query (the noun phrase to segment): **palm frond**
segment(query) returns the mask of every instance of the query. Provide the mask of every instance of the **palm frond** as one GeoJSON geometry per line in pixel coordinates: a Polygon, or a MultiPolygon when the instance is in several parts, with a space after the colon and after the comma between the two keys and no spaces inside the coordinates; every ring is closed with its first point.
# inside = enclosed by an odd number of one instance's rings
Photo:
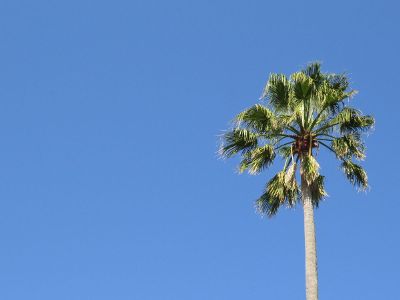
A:
{"type": "Polygon", "coordinates": [[[309,64],[302,70],[302,72],[313,80],[314,84],[318,85],[317,86],[322,82],[324,78],[324,74],[321,71],[321,63],[319,62],[313,62],[309,64]]]}
{"type": "Polygon", "coordinates": [[[290,101],[290,83],[286,76],[282,74],[271,74],[269,78],[263,93],[261,99],[268,98],[270,103],[275,110],[280,111],[284,111],[288,109],[290,101]]]}
{"type": "Polygon", "coordinates": [[[299,193],[299,189],[295,174],[296,174],[297,163],[293,162],[287,170],[285,174],[285,184],[287,203],[289,207],[290,207],[294,206],[298,198],[299,193]]]}
{"type": "Polygon", "coordinates": [[[332,142],[332,148],[335,152],[338,157],[348,159],[353,157],[353,156],[357,159],[361,160],[365,158],[365,147],[362,142],[360,134],[356,133],[351,133],[346,135],[345,135],[335,139],[332,142]]]}
{"type": "Polygon", "coordinates": [[[302,100],[307,100],[310,98],[313,87],[313,82],[311,78],[302,72],[298,72],[291,75],[291,79],[293,83],[293,88],[295,99],[299,101],[302,100]]]}
{"type": "Polygon", "coordinates": [[[332,88],[336,90],[342,91],[344,92],[349,86],[349,81],[346,74],[330,74],[327,76],[327,80],[329,84],[332,88]]]}
{"type": "Polygon", "coordinates": [[[239,126],[243,124],[244,126],[255,130],[259,132],[268,132],[273,130],[276,126],[276,118],[272,111],[266,107],[259,104],[257,104],[252,107],[242,112],[236,116],[236,121],[239,126]]]}
{"type": "Polygon", "coordinates": [[[293,156],[292,150],[292,146],[284,146],[280,148],[279,147],[278,153],[281,157],[285,158],[289,158],[292,154],[293,156]]]}
{"type": "Polygon", "coordinates": [[[256,200],[256,205],[260,213],[265,214],[269,216],[273,216],[278,210],[280,206],[286,202],[289,206],[293,206],[296,202],[299,196],[299,191],[297,183],[294,176],[294,173],[291,175],[283,171],[281,171],[274,176],[267,184],[266,188],[264,192],[259,199],[256,200]]]}
{"type": "Polygon", "coordinates": [[[270,165],[271,165],[275,157],[275,153],[273,147],[267,143],[266,145],[259,147],[249,151],[243,155],[243,158],[239,166],[239,172],[241,173],[247,170],[250,174],[254,175],[259,173],[270,165]]]}
{"type": "MultiPolygon", "coordinates": [[[[320,124],[329,118],[337,115],[344,107],[344,100],[353,97],[357,92],[356,90],[352,90],[347,92],[332,88],[329,84],[325,83],[317,90],[315,98],[319,101],[315,101],[315,105],[318,109],[318,113],[310,127],[311,131],[316,125],[320,124]]],[[[330,124],[334,124],[333,122],[330,124]]]]}
{"type": "Polygon", "coordinates": [[[319,202],[328,195],[325,190],[324,185],[324,181],[325,177],[321,175],[318,175],[315,179],[309,186],[310,189],[312,202],[315,207],[317,207],[319,206],[319,202]]]}
{"type": "Polygon", "coordinates": [[[259,213],[271,217],[276,214],[281,204],[278,198],[271,198],[267,191],[266,191],[256,200],[255,204],[257,209],[259,213]]]}
{"type": "Polygon", "coordinates": [[[257,147],[258,143],[258,139],[259,135],[250,131],[246,129],[241,129],[237,128],[230,131],[223,135],[223,141],[219,151],[219,154],[223,157],[230,157],[240,152],[245,153],[257,147]]]}
{"type": "Polygon", "coordinates": [[[271,216],[275,215],[279,208],[285,201],[285,172],[280,172],[274,176],[267,184],[266,188],[264,192],[259,199],[256,200],[256,205],[260,213],[265,214],[271,216]]]}
{"type": "Polygon", "coordinates": [[[361,190],[366,190],[368,187],[368,179],[367,174],[363,168],[361,166],[354,163],[349,160],[344,160],[341,166],[343,171],[350,182],[361,190]]]}
{"type": "Polygon", "coordinates": [[[330,122],[331,125],[337,124],[341,133],[352,133],[369,130],[374,124],[374,118],[371,116],[366,116],[362,115],[360,111],[356,109],[349,107],[344,107],[330,122]]]}
{"type": "Polygon", "coordinates": [[[301,171],[302,175],[309,186],[319,175],[319,165],[315,158],[310,155],[306,155],[301,158],[301,171]]]}

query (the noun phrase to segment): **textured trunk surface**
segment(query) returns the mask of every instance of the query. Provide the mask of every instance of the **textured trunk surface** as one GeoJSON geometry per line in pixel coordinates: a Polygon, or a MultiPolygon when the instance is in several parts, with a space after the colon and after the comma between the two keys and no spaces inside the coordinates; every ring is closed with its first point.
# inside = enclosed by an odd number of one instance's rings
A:
{"type": "Polygon", "coordinates": [[[310,190],[308,185],[302,177],[301,187],[302,191],[303,204],[304,212],[304,222],[305,244],[305,258],[306,280],[306,300],[318,300],[318,287],[317,264],[316,243],[315,232],[314,215],[314,211],[311,199],[311,195],[310,190]]]}

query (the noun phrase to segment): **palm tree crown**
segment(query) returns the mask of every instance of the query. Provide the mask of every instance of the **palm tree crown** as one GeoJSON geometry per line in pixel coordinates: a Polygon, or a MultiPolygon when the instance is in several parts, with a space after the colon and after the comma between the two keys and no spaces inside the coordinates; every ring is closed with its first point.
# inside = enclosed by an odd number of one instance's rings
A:
{"type": "Polygon", "coordinates": [[[368,185],[367,175],[363,168],[353,161],[365,159],[365,148],[362,138],[362,134],[371,129],[374,124],[373,116],[364,115],[358,110],[349,106],[348,102],[357,92],[349,88],[349,81],[346,75],[322,73],[320,63],[311,63],[304,70],[292,74],[289,78],[282,74],[271,74],[266,85],[261,97],[265,104],[257,104],[242,112],[235,117],[233,129],[224,134],[219,154],[224,157],[230,157],[240,153],[239,173],[247,170],[250,174],[257,174],[272,164],[277,154],[285,159],[282,171],[278,172],[267,184],[263,193],[256,202],[257,207],[261,213],[271,216],[275,214],[281,205],[294,206],[301,197],[301,193],[295,171],[300,170],[301,177],[310,190],[312,203],[314,207],[318,206],[320,200],[327,195],[324,188],[324,177],[319,172],[319,165],[315,157],[316,149],[325,148],[334,154],[341,162],[341,168],[350,182],[360,189],[366,189],[368,185]]]}

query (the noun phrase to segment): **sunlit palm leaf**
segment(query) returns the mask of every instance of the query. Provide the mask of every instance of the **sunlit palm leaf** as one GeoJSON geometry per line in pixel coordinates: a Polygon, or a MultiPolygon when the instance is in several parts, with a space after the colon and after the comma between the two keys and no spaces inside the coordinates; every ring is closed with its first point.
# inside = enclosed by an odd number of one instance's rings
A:
{"type": "Polygon", "coordinates": [[[318,86],[322,83],[325,78],[324,74],[321,71],[321,64],[318,62],[314,62],[309,64],[308,64],[302,72],[306,75],[311,78],[316,86],[318,86]]]}
{"type": "Polygon", "coordinates": [[[256,174],[260,173],[263,169],[267,168],[273,161],[275,157],[275,153],[273,147],[267,143],[266,145],[256,148],[247,152],[243,157],[243,159],[239,166],[239,172],[242,173],[247,169],[250,174],[256,174]]]}
{"type": "Polygon", "coordinates": [[[302,100],[307,100],[310,98],[312,90],[313,90],[313,80],[302,72],[299,72],[292,74],[291,78],[293,86],[294,95],[295,99],[299,102],[302,100]]]}
{"type": "Polygon", "coordinates": [[[344,160],[342,164],[342,168],[346,176],[351,183],[357,187],[362,190],[366,190],[368,187],[368,179],[367,174],[360,165],[358,165],[348,160],[344,160]]]}
{"type": "Polygon", "coordinates": [[[332,148],[336,153],[339,158],[344,158],[348,159],[354,157],[360,160],[365,158],[365,147],[361,140],[360,134],[355,133],[344,135],[338,138],[337,138],[332,141],[332,148]]]}
{"type": "Polygon", "coordinates": [[[230,157],[240,152],[245,153],[257,147],[258,143],[258,139],[259,135],[249,131],[245,129],[235,129],[226,133],[223,137],[224,141],[221,147],[219,152],[222,157],[230,157]]]}
{"type": "Polygon", "coordinates": [[[359,110],[349,107],[344,107],[330,122],[331,125],[337,124],[339,127],[341,133],[351,133],[369,130],[374,124],[374,119],[370,116],[363,116],[359,110]]]}
{"type": "Polygon", "coordinates": [[[310,187],[311,197],[313,204],[316,207],[318,207],[320,201],[327,196],[327,194],[324,187],[324,179],[325,177],[321,175],[318,175],[314,181],[313,181],[309,187],[310,187]]]}
{"type": "Polygon", "coordinates": [[[290,102],[290,92],[291,86],[289,81],[284,74],[271,74],[265,88],[263,93],[262,98],[269,98],[270,103],[276,111],[284,111],[288,109],[290,102]]]}
{"type": "Polygon", "coordinates": [[[259,104],[257,104],[252,107],[244,111],[237,116],[236,119],[238,126],[242,125],[260,132],[267,132],[275,129],[277,125],[276,118],[273,112],[266,107],[259,104]]]}

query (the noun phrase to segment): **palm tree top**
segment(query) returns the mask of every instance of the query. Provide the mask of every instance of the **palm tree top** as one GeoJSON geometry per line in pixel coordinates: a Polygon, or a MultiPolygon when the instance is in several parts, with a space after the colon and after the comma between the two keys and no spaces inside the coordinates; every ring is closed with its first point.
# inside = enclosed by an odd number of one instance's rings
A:
{"type": "Polygon", "coordinates": [[[238,154],[242,157],[239,166],[239,172],[247,171],[251,174],[258,174],[272,164],[277,155],[283,157],[285,161],[282,171],[278,172],[267,184],[263,193],[256,203],[260,212],[271,216],[275,214],[281,205],[294,206],[301,197],[295,171],[299,170],[302,180],[310,187],[313,204],[315,208],[327,194],[324,188],[324,176],[319,174],[319,165],[316,159],[317,149],[324,148],[331,152],[341,163],[341,168],[350,182],[358,188],[364,191],[368,186],[367,173],[355,160],[363,160],[365,156],[365,148],[362,136],[374,126],[374,118],[369,115],[364,115],[358,110],[348,105],[350,101],[357,92],[349,87],[349,80],[345,74],[334,74],[321,72],[321,63],[315,62],[308,65],[302,70],[292,74],[288,77],[283,74],[271,74],[262,93],[261,99],[262,103],[254,105],[236,116],[233,123],[233,128],[224,134],[219,152],[221,156],[227,158],[238,154]]]}

